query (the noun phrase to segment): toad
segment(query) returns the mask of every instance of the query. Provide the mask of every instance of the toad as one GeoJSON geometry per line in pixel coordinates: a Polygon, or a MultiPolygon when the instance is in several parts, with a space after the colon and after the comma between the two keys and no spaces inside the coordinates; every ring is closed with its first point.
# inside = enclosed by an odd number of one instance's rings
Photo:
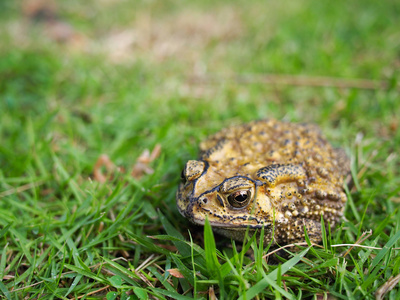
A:
{"type": "Polygon", "coordinates": [[[211,136],[199,145],[201,152],[199,160],[188,160],[181,174],[182,179],[176,195],[178,209],[181,214],[195,224],[203,225],[207,217],[215,232],[237,240],[244,240],[247,228],[250,235],[264,227],[265,232],[264,241],[282,245],[305,241],[305,228],[311,241],[317,243],[321,241],[321,216],[326,226],[334,227],[340,221],[347,198],[343,188],[343,181],[350,169],[349,160],[342,149],[332,147],[321,134],[319,128],[314,125],[283,122],[272,119],[252,122],[244,125],[228,127],[211,136]]]}

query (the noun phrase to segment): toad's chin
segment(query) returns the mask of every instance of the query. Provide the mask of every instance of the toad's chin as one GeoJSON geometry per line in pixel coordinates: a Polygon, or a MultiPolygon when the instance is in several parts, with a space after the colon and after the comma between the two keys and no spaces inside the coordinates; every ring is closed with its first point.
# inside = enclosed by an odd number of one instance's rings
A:
{"type": "MultiPolygon", "coordinates": [[[[209,219],[209,222],[213,229],[218,228],[220,228],[224,230],[231,231],[239,230],[244,231],[248,228],[251,230],[261,229],[262,227],[266,228],[271,226],[271,223],[264,223],[260,221],[256,221],[255,219],[249,220],[251,221],[241,219],[236,222],[229,221],[225,222],[216,221],[212,220],[209,219]]],[[[203,216],[191,216],[190,221],[195,224],[204,226],[207,217],[203,216]]],[[[183,214],[183,216],[187,216],[183,214]]]]}
{"type": "MultiPolygon", "coordinates": [[[[246,236],[250,238],[257,232],[257,239],[261,236],[259,235],[261,231],[261,229],[257,230],[257,228],[248,227],[230,228],[231,229],[217,227],[213,227],[214,232],[226,237],[231,238],[238,241],[244,241],[246,237],[246,236]]],[[[273,234],[272,226],[265,226],[264,229],[264,240],[269,241],[272,239],[272,232],[273,234]]]]}

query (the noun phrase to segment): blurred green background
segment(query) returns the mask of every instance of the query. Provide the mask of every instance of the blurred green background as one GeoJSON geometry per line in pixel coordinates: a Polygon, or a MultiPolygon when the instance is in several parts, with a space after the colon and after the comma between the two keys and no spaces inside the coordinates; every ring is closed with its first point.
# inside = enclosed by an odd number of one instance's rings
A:
{"type": "MultiPolygon", "coordinates": [[[[127,155],[165,139],[165,152],[177,145],[188,145],[188,137],[202,137],[228,124],[270,117],[295,121],[318,123],[341,144],[349,144],[357,132],[397,141],[398,85],[400,46],[399,16],[400,5],[393,1],[340,1],[333,3],[311,1],[251,2],[240,1],[196,2],[172,1],[31,1],[1,1],[0,81],[2,121],[2,132],[11,144],[3,143],[2,152],[19,153],[21,158],[4,170],[14,177],[23,174],[25,166],[19,163],[35,142],[44,143],[57,140],[56,145],[76,146],[73,152],[83,151],[85,160],[103,151],[125,162],[127,155]],[[35,141],[28,140],[26,128],[32,122],[35,141]],[[175,136],[174,129],[184,133],[175,136]],[[361,82],[352,79],[367,79],[361,82]]],[[[3,163],[12,164],[14,160],[2,158],[3,163]]]]}

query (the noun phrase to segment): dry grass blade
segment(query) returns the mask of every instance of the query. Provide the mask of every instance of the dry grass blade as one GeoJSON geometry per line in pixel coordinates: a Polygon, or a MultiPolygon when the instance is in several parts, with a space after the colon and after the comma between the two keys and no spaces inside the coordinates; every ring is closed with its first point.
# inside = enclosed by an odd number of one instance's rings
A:
{"type": "Polygon", "coordinates": [[[0,198],[2,198],[13,194],[17,194],[22,192],[36,187],[40,185],[44,184],[45,181],[38,181],[38,182],[26,184],[16,188],[13,188],[11,189],[0,193],[0,198]]]}
{"type": "Polygon", "coordinates": [[[375,296],[376,300],[382,300],[385,295],[385,294],[391,290],[399,283],[400,279],[400,275],[399,273],[396,277],[392,277],[376,291],[375,296]]]}
{"type": "MultiPolygon", "coordinates": [[[[189,82],[193,84],[220,84],[221,82],[232,81],[238,84],[256,84],[254,83],[273,85],[296,86],[321,87],[332,87],[346,89],[354,89],[385,90],[390,87],[389,83],[385,81],[366,79],[350,79],[318,76],[316,77],[311,76],[275,74],[257,75],[254,74],[250,75],[219,75],[197,76],[189,76],[189,82]]],[[[399,85],[395,86],[400,89],[399,85]]]]}
{"type": "Polygon", "coordinates": [[[142,264],[138,266],[135,270],[135,272],[137,272],[146,267],[147,263],[153,259],[155,255],[153,254],[149,256],[146,260],[142,262],[142,264]]]}
{"type": "Polygon", "coordinates": [[[73,299],[80,299],[84,297],[98,293],[104,290],[109,288],[110,286],[111,285],[107,285],[107,286],[100,288],[99,289],[86,294],[80,296],[76,298],[73,299]]]}
{"type": "Polygon", "coordinates": [[[342,256],[344,257],[348,254],[349,254],[352,249],[357,245],[359,245],[367,239],[372,235],[372,230],[367,231],[369,232],[363,232],[359,239],[356,241],[355,245],[348,249],[344,255],[342,256]]]}
{"type": "MultiPolygon", "coordinates": [[[[351,246],[352,248],[356,247],[369,249],[382,250],[382,248],[380,247],[375,247],[362,245],[356,244],[334,244],[336,245],[331,245],[331,247],[340,247],[351,246]]],[[[398,248],[392,248],[396,250],[398,248]]]]}

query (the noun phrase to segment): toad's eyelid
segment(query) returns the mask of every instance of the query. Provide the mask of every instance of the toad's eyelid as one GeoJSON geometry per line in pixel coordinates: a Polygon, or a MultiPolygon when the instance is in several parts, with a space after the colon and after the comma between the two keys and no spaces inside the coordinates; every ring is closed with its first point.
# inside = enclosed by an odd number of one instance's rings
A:
{"type": "Polygon", "coordinates": [[[238,180],[235,178],[236,179],[229,180],[229,179],[224,181],[220,186],[219,191],[224,194],[228,194],[239,190],[243,190],[250,189],[254,187],[254,183],[253,181],[242,179],[244,180],[238,180]]]}
{"type": "Polygon", "coordinates": [[[225,190],[221,191],[223,194],[230,194],[239,191],[243,190],[244,191],[250,190],[255,186],[253,185],[239,185],[231,187],[230,187],[227,189],[223,189],[225,190]]]}
{"type": "Polygon", "coordinates": [[[250,189],[255,187],[254,181],[246,177],[241,176],[239,177],[234,177],[226,179],[220,186],[219,191],[224,194],[229,193],[231,193],[238,190],[242,190],[250,189]]]}

